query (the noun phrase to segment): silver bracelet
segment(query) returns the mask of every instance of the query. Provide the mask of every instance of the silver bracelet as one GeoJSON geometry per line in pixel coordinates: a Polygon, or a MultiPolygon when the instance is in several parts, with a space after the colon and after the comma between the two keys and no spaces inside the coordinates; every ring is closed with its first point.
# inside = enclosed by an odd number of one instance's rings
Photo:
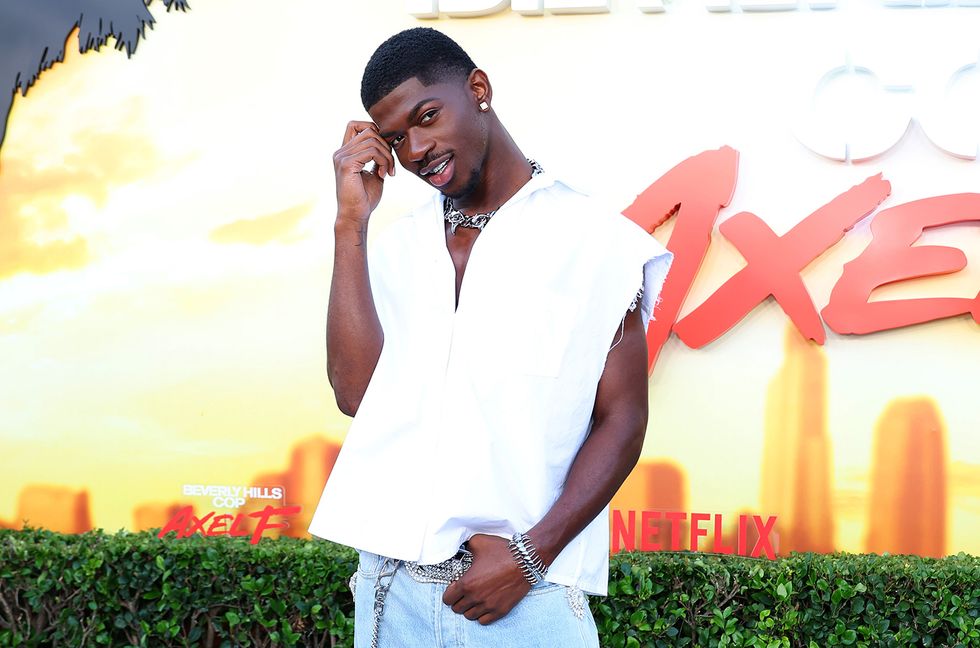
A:
{"type": "Polygon", "coordinates": [[[543,580],[548,568],[537,552],[529,536],[525,533],[515,533],[508,545],[512,555],[521,569],[522,573],[529,584],[534,585],[543,580]]]}

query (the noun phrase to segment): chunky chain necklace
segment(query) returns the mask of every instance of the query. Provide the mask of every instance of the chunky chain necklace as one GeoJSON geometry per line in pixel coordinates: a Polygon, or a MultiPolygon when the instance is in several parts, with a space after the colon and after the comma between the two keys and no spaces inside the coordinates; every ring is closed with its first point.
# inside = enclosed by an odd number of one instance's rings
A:
{"type": "MultiPolygon", "coordinates": [[[[444,218],[446,222],[450,224],[452,234],[454,235],[458,226],[467,227],[482,230],[489,220],[497,212],[497,208],[487,213],[478,213],[471,216],[466,215],[456,208],[451,198],[447,196],[444,199],[444,218]]],[[[527,159],[532,168],[531,178],[543,172],[543,168],[535,160],[527,159]]]]}

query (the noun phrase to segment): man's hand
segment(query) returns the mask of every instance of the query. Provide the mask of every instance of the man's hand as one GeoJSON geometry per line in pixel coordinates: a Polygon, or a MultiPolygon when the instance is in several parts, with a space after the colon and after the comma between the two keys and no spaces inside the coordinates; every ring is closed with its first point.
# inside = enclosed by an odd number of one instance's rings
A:
{"type": "Polygon", "coordinates": [[[503,617],[531,590],[508,547],[508,540],[494,536],[478,534],[469,539],[469,549],[473,554],[473,563],[460,579],[449,585],[443,597],[443,602],[451,606],[454,612],[464,615],[467,619],[479,621],[484,626],[503,617]]]}
{"type": "Polygon", "coordinates": [[[395,173],[395,162],[388,144],[380,135],[376,125],[370,122],[352,121],[348,124],[344,137],[342,147],[334,153],[333,160],[335,170],[338,207],[338,219],[350,220],[356,224],[363,224],[378,205],[382,192],[384,177],[395,173]],[[375,168],[370,172],[363,172],[368,162],[374,162],[375,168]]]}

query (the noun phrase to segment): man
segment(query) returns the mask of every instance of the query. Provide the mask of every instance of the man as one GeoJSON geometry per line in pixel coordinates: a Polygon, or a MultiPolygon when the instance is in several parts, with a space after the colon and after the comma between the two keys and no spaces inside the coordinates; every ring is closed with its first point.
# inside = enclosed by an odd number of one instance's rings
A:
{"type": "MultiPolygon", "coordinates": [[[[598,646],[597,631],[582,592],[605,595],[608,576],[608,503],[639,458],[647,419],[646,327],[672,257],[653,238],[621,215],[603,210],[526,158],[494,113],[489,78],[454,41],[433,29],[419,28],[396,34],[377,49],[365,68],[360,95],[372,121],[351,121],[334,159],[338,197],[334,266],[327,325],[328,374],[341,410],[355,418],[309,528],[313,534],[360,549],[360,566],[351,583],[355,593],[355,646],[598,646]],[[367,227],[387,177],[395,175],[395,161],[437,190],[431,200],[391,226],[367,250],[367,227]]],[[[606,161],[593,149],[586,152],[599,170],[606,161]]]]}

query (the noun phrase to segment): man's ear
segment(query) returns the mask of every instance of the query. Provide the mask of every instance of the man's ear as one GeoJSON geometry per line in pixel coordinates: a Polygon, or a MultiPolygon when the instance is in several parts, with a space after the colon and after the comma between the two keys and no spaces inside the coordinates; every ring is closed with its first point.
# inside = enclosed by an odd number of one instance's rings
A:
{"type": "Polygon", "coordinates": [[[468,87],[474,98],[475,103],[482,111],[486,111],[480,105],[485,103],[488,110],[492,100],[492,88],[488,78],[485,72],[478,68],[474,68],[469,75],[467,81],[468,87]]]}

